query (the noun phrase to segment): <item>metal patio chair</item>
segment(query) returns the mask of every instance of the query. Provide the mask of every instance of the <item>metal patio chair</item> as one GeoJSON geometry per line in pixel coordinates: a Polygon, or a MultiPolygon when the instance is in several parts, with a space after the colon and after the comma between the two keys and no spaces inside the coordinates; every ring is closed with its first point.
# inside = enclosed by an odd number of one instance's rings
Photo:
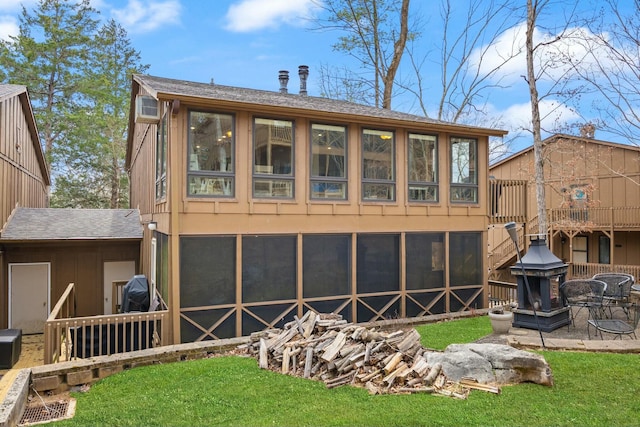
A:
{"type": "Polygon", "coordinates": [[[607,287],[607,283],[603,281],[592,279],[572,279],[564,282],[558,287],[565,306],[569,306],[571,315],[571,324],[575,325],[575,319],[582,308],[594,306],[601,310],[604,293],[607,287]]]}
{"type": "Polygon", "coordinates": [[[613,317],[612,307],[621,307],[623,310],[629,320],[629,314],[628,309],[630,305],[630,301],[629,299],[632,285],[634,285],[635,281],[634,276],[626,273],[598,273],[593,276],[592,279],[604,281],[607,285],[603,299],[604,306],[608,309],[610,317],[613,317]]]}
{"type": "Polygon", "coordinates": [[[595,335],[600,334],[601,339],[603,339],[603,333],[613,334],[615,335],[614,339],[618,338],[622,339],[622,335],[632,335],[634,339],[637,339],[636,332],[640,318],[640,307],[636,304],[631,304],[628,308],[629,320],[614,319],[606,317],[603,310],[595,305],[589,307],[590,316],[588,320],[587,331],[590,340],[590,328],[595,327],[595,335]]]}

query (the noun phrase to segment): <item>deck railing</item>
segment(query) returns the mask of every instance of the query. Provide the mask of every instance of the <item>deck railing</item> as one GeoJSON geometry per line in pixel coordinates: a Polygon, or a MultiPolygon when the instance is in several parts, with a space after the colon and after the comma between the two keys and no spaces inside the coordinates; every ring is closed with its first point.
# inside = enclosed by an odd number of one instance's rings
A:
{"type": "Polygon", "coordinates": [[[526,222],[527,212],[527,186],[528,184],[526,180],[512,180],[490,179],[489,184],[490,220],[494,224],[511,222],[522,223],[526,222]]]}
{"type": "Polygon", "coordinates": [[[493,280],[489,280],[489,308],[497,306],[507,305],[514,302],[517,303],[517,284],[515,283],[493,280]]]}
{"type": "Polygon", "coordinates": [[[549,225],[555,229],[566,228],[576,229],[587,228],[610,228],[619,229],[640,228],[640,207],[626,207],[579,208],[549,209],[549,225]]]}
{"type": "MultiPolygon", "coordinates": [[[[135,312],[119,314],[82,317],[75,317],[75,297],[74,284],[71,282],[55,306],[45,324],[45,348],[44,363],[47,364],[83,358],[121,353],[165,345],[169,343],[167,326],[169,313],[167,309],[150,312],[135,312]]],[[[167,307],[162,304],[162,309],[167,307]]]]}
{"type": "Polygon", "coordinates": [[[600,273],[619,272],[633,275],[638,281],[640,277],[640,265],[616,265],[593,263],[574,263],[569,265],[568,278],[589,278],[596,274],[600,273]]]}

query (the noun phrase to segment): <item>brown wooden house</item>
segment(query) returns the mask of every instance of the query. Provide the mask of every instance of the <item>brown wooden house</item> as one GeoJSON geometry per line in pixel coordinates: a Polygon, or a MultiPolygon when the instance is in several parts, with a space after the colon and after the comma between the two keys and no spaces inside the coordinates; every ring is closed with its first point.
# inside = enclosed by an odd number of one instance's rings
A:
{"type": "MultiPolygon", "coordinates": [[[[32,109],[28,92],[26,86],[7,84],[0,84],[0,231],[13,211],[17,206],[36,207],[48,207],[48,202],[50,179],[48,170],[41,147],[36,124],[32,109]]],[[[8,289],[6,285],[7,270],[6,255],[0,244],[0,313],[0,328],[6,327],[8,310],[8,289]]]]}
{"type": "MultiPolygon", "coordinates": [[[[568,277],[590,277],[599,272],[624,271],[640,278],[640,168],[640,147],[618,144],[586,137],[556,134],[543,141],[545,190],[550,241],[549,246],[556,255],[570,265],[568,277]]],[[[529,147],[491,166],[490,174],[498,188],[505,189],[502,183],[528,183],[528,191],[521,194],[520,206],[524,206],[528,217],[524,227],[530,235],[538,233],[536,201],[533,162],[533,147],[529,147]]],[[[503,278],[509,277],[508,266],[514,261],[515,253],[513,249],[503,251],[509,242],[501,226],[490,226],[490,266],[493,276],[503,278]]],[[[496,206],[508,206],[499,200],[509,198],[506,194],[500,195],[498,190],[496,206]]]]}
{"type": "Polygon", "coordinates": [[[49,173],[41,147],[38,132],[26,86],[7,84],[0,84],[0,218],[0,227],[5,223],[16,206],[33,207],[47,207],[50,181],[49,173]]]}
{"type": "Polygon", "coordinates": [[[453,124],[382,109],[306,95],[306,67],[300,67],[301,94],[287,93],[285,73],[279,93],[139,75],[133,77],[127,163],[131,178],[131,206],[139,209],[146,227],[141,268],[170,308],[173,342],[187,342],[245,335],[269,327],[279,326],[311,309],[321,312],[335,312],[354,322],[460,311],[487,306],[488,137],[505,135],[504,131],[453,124]]]}
{"type": "Polygon", "coordinates": [[[111,314],[112,280],[128,280],[139,271],[140,247],[142,232],[139,211],[129,209],[113,210],[48,209],[48,197],[50,180],[26,86],[0,85],[0,328],[21,329],[23,333],[41,333],[50,311],[69,283],[75,283],[75,313],[79,316],[111,314]]]}

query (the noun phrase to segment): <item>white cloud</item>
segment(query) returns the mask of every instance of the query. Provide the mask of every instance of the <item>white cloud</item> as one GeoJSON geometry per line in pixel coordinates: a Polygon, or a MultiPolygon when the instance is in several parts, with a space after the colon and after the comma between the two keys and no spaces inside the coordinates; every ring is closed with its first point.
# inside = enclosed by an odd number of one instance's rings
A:
{"type": "Polygon", "coordinates": [[[150,1],[130,0],[125,9],[116,9],[112,10],[113,17],[124,26],[129,33],[141,33],[153,31],[163,25],[168,24],[176,24],[180,22],[180,15],[182,6],[178,0],[157,1],[150,1]]]}
{"type": "MultiPolygon", "coordinates": [[[[536,50],[536,67],[538,71],[544,68],[546,74],[540,80],[554,81],[568,74],[567,57],[576,62],[583,62],[583,65],[588,65],[588,61],[594,59],[588,54],[598,50],[597,36],[584,28],[577,27],[566,29],[562,37],[557,41],[550,43],[557,38],[559,34],[543,33],[537,27],[534,31],[534,45],[540,45],[536,50]]],[[[501,34],[491,45],[478,48],[472,53],[470,60],[472,64],[480,64],[480,71],[484,74],[500,66],[499,70],[492,79],[503,84],[512,84],[526,75],[526,52],[525,48],[526,34],[526,22],[522,22],[501,34]]]]}
{"type": "Polygon", "coordinates": [[[18,12],[22,10],[22,6],[24,6],[28,9],[30,9],[37,4],[38,0],[24,0],[20,1],[16,0],[0,0],[0,11],[7,12],[18,12]]]}
{"type": "Polygon", "coordinates": [[[229,7],[225,18],[227,22],[225,29],[234,32],[249,32],[269,28],[275,28],[282,24],[301,25],[309,18],[318,7],[314,0],[241,0],[239,3],[233,4],[229,7]]]}
{"type": "Polygon", "coordinates": [[[0,39],[5,40],[9,40],[9,36],[14,36],[18,35],[19,31],[19,27],[15,18],[11,16],[0,16],[0,39]]]}
{"type": "MultiPolygon", "coordinates": [[[[577,120],[580,120],[580,116],[572,109],[566,105],[553,100],[542,100],[539,104],[541,119],[541,128],[546,131],[552,133],[577,120]]],[[[526,102],[527,103],[513,104],[497,114],[501,115],[501,120],[510,131],[517,134],[522,131],[531,129],[531,108],[530,103],[526,102]]]]}

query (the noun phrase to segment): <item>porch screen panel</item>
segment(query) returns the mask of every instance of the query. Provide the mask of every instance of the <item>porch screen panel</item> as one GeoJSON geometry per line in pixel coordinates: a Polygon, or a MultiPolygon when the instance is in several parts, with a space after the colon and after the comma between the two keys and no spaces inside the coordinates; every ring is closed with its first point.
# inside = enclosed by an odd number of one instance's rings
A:
{"type": "Polygon", "coordinates": [[[303,240],[303,294],[305,298],[339,295],[349,294],[350,262],[351,235],[304,235],[303,240]]]}
{"type": "Polygon", "coordinates": [[[169,260],[168,255],[168,235],[155,231],[154,234],[157,242],[156,259],[156,285],[160,294],[164,301],[168,304],[168,264],[169,260]]]}
{"type": "Polygon", "coordinates": [[[292,299],[296,298],[296,236],[243,236],[242,252],[242,298],[245,303],[292,299]]]}
{"type": "Polygon", "coordinates": [[[461,232],[459,233],[450,233],[449,240],[450,285],[453,287],[459,286],[478,285],[482,285],[483,276],[482,269],[481,232],[461,232]]]}
{"type": "Polygon", "coordinates": [[[406,235],[406,286],[408,290],[412,290],[436,288],[444,287],[444,233],[411,233],[406,235]]]}
{"type": "Polygon", "coordinates": [[[207,236],[203,237],[180,237],[180,304],[183,308],[235,303],[235,294],[236,240],[234,236],[207,236]]]}
{"type": "Polygon", "coordinates": [[[395,234],[360,234],[357,238],[357,293],[367,293],[391,291],[399,290],[400,286],[399,275],[399,235],[395,234]]]}

